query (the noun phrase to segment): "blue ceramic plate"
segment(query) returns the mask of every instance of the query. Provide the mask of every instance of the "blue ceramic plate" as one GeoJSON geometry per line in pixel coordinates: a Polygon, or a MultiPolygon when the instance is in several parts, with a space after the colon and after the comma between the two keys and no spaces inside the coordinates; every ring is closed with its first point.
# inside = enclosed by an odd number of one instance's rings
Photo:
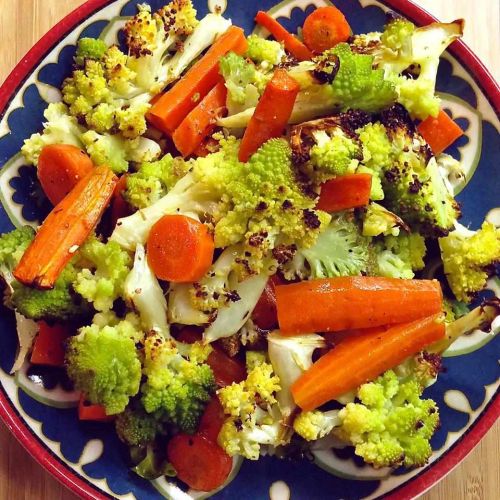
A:
{"type": "MultiPolygon", "coordinates": [[[[231,479],[215,498],[268,499],[271,486],[280,499],[289,491],[294,499],[376,498],[385,495],[399,499],[416,497],[449,472],[472,448],[495,420],[499,412],[499,338],[478,331],[454,345],[445,358],[446,370],[427,392],[441,407],[442,426],[432,440],[434,453],[427,467],[413,471],[392,473],[364,466],[347,450],[317,452],[310,460],[291,462],[265,457],[256,462],[236,461],[231,479]]],[[[0,318],[0,415],[17,437],[43,466],[78,494],[86,498],[123,497],[140,499],[171,498],[189,498],[179,487],[164,480],[149,482],[136,476],[127,469],[121,447],[110,424],[80,423],[75,412],[77,395],[66,391],[58,379],[45,378],[45,387],[25,368],[14,377],[9,374],[17,348],[14,315],[3,309],[0,318]]],[[[0,90],[0,233],[24,224],[38,225],[49,208],[37,200],[34,168],[24,165],[19,151],[24,139],[40,129],[46,104],[59,98],[58,88],[70,71],[76,40],[84,36],[101,37],[110,43],[114,42],[125,18],[136,13],[137,0],[90,0],[58,24],[36,45],[16,68],[0,90]]],[[[498,225],[500,221],[498,202],[500,167],[499,121],[500,95],[497,84],[466,46],[459,42],[442,58],[437,85],[446,109],[465,131],[465,135],[452,146],[450,153],[461,160],[466,172],[466,181],[456,187],[459,201],[463,204],[463,222],[476,229],[485,217],[498,225]]],[[[194,0],[200,16],[220,6],[227,17],[250,33],[254,28],[253,18],[257,10],[267,10],[290,30],[295,31],[315,7],[330,3],[326,0],[264,0],[256,1],[194,0]]],[[[336,0],[334,4],[343,11],[354,31],[358,33],[380,30],[384,23],[384,12],[390,7],[421,25],[431,23],[432,17],[406,0],[336,0]]],[[[161,7],[167,0],[148,0],[154,9],[161,7]]],[[[490,281],[490,288],[499,290],[498,277],[490,281]]],[[[188,492],[195,497],[205,496],[188,492]]]]}

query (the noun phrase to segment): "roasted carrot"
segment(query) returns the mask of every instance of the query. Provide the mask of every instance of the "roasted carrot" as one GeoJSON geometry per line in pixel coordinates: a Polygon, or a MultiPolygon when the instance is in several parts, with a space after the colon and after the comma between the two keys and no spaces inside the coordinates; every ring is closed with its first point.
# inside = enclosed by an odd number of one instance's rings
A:
{"type": "Polygon", "coordinates": [[[201,142],[193,152],[193,157],[204,157],[211,153],[216,152],[219,148],[219,144],[216,140],[211,137],[207,137],[201,142]]]}
{"type": "Polygon", "coordinates": [[[130,207],[123,197],[123,194],[127,187],[127,175],[125,174],[120,177],[115,187],[111,203],[110,211],[111,227],[114,228],[118,220],[127,216],[132,214],[132,212],[130,207]]]}
{"type": "Polygon", "coordinates": [[[35,340],[31,356],[31,363],[45,365],[60,367],[64,365],[65,350],[64,343],[71,334],[71,329],[66,325],[56,324],[52,326],[43,321],[38,322],[39,330],[35,340]]]}
{"type": "Polygon", "coordinates": [[[218,434],[219,434],[226,417],[225,416],[223,408],[217,395],[214,395],[205,408],[205,410],[201,418],[198,430],[198,434],[203,436],[210,441],[217,443],[218,434]]]}
{"type": "Polygon", "coordinates": [[[445,337],[445,327],[441,312],[409,323],[399,324],[386,329],[372,329],[366,333],[359,333],[342,341],[335,347],[313,364],[292,386],[292,393],[295,401],[300,408],[307,411],[315,409],[325,403],[342,395],[375,378],[387,370],[393,368],[412,355],[420,351],[428,345],[445,337]]]}
{"type": "Polygon", "coordinates": [[[310,332],[331,332],[361,328],[367,328],[411,321],[434,314],[442,310],[442,291],[438,280],[407,280],[391,278],[355,276],[321,279],[276,286],[277,311],[280,328],[283,334],[294,334],[310,332]]]}
{"type": "Polygon", "coordinates": [[[288,74],[285,70],[279,69],[275,71],[271,80],[267,85],[262,96],[259,101],[252,117],[246,129],[240,146],[239,155],[240,161],[246,162],[253,153],[263,144],[269,139],[281,136],[288,122],[298,93],[300,88],[297,82],[292,78],[288,74]]]}
{"type": "Polygon", "coordinates": [[[224,115],[226,111],[226,102],[227,90],[223,81],[220,81],[184,119],[179,126],[173,133],[172,138],[176,148],[185,157],[191,155],[207,136],[211,134],[216,126],[216,119],[224,115]]]}
{"type": "Polygon", "coordinates": [[[99,221],[111,198],[118,179],[108,167],[100,166],[95,168],[79,181],[73,189],[51,212],[45,220],[13,273],[16,279],[27,286],[32,286],[42,289],[48,289],[52,288],[64,267],[71,259],[76,250],[87,238],[99,221]]]}
{"type": "Polygon", "coordinates": [[[206,226],[195,219],[182,215],[166,215],[153,225],[147,241],[148,261],[153,271],[159,279],[179,283],[197,281],[207,272],[212,263],[214,250],[214,241],[206,226]]]}
{"type": "Polygon", "coordinates": [[[277,275],[279,274],[275,274],[269,279],[263,292],[252,313],[252,321],[260,328],[266,330],[277,328],[278,324],[275,288],[278,285],[287,283],[277,275]]]}
{"type": "Polygon", "coordinates": [[[316,8],[306,19],[303,26],[302,34],[305,44],[311,51],[320,53],[335,46],[339,43],[347,41],[351,34],[351,29],[342,12],[334,6],[316,8]]]}
{"type": "Polygon", "coordinates": [[[47,197],[53,205],[57,205],[75,186],[81,178],[88,174],[94,167],[93,163],[88,155],[80,149],[75,146],[66,144],[55,144],[45,146],[42,150],[39,157],[37,172],[38,178],[43,190],[47,197]]]}
{"type": "Polygon", "coordinates": [[[219,59],[226,54],[231,51],[241,55],[247,50],[248,45],[243,31],[240,27],[231,26],[223,35],[218,38],[204,56],[188,70],[184,77],[180,80],[160,98],[156,101],[147,114],[147,118],[152,125],[170,136],[190,111],[196,107],[199,102],[217,83],[220,77],[219,72],[219,59]]]}
{"type": "Polygon", "coordinates": [[[284,27],[268,14],[263,11],[259,11],[255,18],[256,23],[260,25],[270,32],[277,41],[283,42],[286,49],[297,59],[301,61],[311,59],[313,56],[312,52],[296,37],[288,32],[284,27]]]}
{"type": "Polygon", "coordinates": [[[317,208],[329,212],[334,212],[367,205],[369,203],[369,199],[371,188],[372,178],[370,174],[362,173],[357,174],[349,174],[334,178],[324,183],[321,187],[320,195],[317,208]]]}
{"type": "Polygon", "coordinates": [[[83,421],[89,421],[108,422],[114,420],[114,416],[106,414],[105,409],[102,405],[96,405],[88,403],[83,393],[80,398],[78,410],[79,419],[83,421]]]}
{"type": "Polygon", "coordinates": [[[419,124],[417,128],[419,132],[429,145],[436,156],[441,153],[463,135],[464,133],[457,123],[451,119],[445,111],[441,110],[440,111],[437,117],[430,116],[419,124]]]}

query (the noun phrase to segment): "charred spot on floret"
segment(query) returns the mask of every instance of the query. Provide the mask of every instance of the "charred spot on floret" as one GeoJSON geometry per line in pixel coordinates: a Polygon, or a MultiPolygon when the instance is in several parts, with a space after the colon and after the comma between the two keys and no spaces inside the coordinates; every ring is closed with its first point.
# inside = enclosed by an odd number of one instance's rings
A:
{"type": "Polygon", "coordinates": [[[268,205],[266,202],[262,201],[260,201],[256,207],[256,211],[265,211],[267,209],[268,205]]]}
{"type": "Polygon", "coordinates": [[[414,194],[418,193],[421,189],[423,187],[423,183],[419,180],[417,175],[414,174],[412,177],[413,177],[413,181],[409,184],[409,188],[408,189],[409,193],[414,194]]]}
{"type": "Polygon", "coordinates": [[[237,291],[235,290],[231,290],[227,292],[226,291],[225,296],[229,302],[237,302],[241,300],[241,298],[237,291]]]}
{"type": "Polygon", "coordinates": [[[253,234],[248,238],[248,244],[253,247],[257,247],[262,245],[268,236],[268,232],[263,231],[262,232],[253,234]]]}
{"type": "Polygon", "coordinates": [[[428,351],[422,351],[417,357],[417,361],[420,363],[426,363],[430,369],[430,373],[431,377],[437,377],[439,373],[443,370],[442,358],[439,354],[427,352],[428,351]]]}
{"type": "Polygon", "coordinates": [[[337,55],[328,53],[323,54],[316,57],[312,60],[316,63],[315,69],[313,73],[314,78],[321,84],[332,83],[338,71],[340,65],[340,61],[337,55]]]}
{"type": "Polygon", "coordinates": [[[316,212],[312,211],[314,210],[305,209],[304,211],[303,209],[303,216],[305,224],[308,228],[313,229],[317,229],[321,226],[321,222],[316,212]]]}
{"type": "Polygon", "coordinates": [[[275,258],[279,265],[283,265],[292,260],[294,256],[297,251],[297,246],[294,244],[288,245],[280,244],[275,247],[272,252],[273,257],[275,258]]]}
{"type": "Polygon", "coordinates": [[[282,204],[282,208],[285,210],[287,210],[293,208],[293,203],[289,200],[284,200],[282,204]]]}
{"type": "Polygon", "coordinates": [[[409,136],[413,136],[416,132],[416,127],[408,112],[405,107],[398,103],[381,112],[379,117],[380,121],[386,128],[389,135],[392,139],[392,135],[402,130],[405,130],[409,136]]]}

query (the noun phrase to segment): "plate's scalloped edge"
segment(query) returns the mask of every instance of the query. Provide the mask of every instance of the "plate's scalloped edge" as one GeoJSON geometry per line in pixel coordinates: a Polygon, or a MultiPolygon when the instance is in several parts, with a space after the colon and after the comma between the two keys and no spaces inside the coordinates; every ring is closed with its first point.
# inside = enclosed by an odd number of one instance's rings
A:
{"type": "MultiPolygon", "coordinates": [[[[67,465],[48,450],[39,437],[35,435],[21,418],[0,385],[0,417],[22,445],[39,463],[59,481],[82,498],[93,500],[103,500],[110,497],[95,489],[93,485],[79,476],[67,465]]],[[[485,411],[478,418],[476,422],[451,449],[454,453],[446,452],[440,460],[408,483],[387,494],[384,498],[392,500],[401,500],[412,499],[422,494],[452,470],[470,452],[496,420],[500,412],[500,398],[497,392],[485,411]]],[[[46,53],[50,51],[58,42],[84,19],[96,11],[114,2],[116,0],[89,0],[66,16],[38,41],[16,66],[0,87],[0,119],[2,118],[18,88],[22,85],[32,70],[46,53]]],[[[458,40],[448,49],[469,72],[485,95],[497,114],[500,115],[500,87],[481,61],[463,41],[458,40]]],[[[437,21],[433,16],[409,0],[378,0],[421,25],[437,21]]]]}

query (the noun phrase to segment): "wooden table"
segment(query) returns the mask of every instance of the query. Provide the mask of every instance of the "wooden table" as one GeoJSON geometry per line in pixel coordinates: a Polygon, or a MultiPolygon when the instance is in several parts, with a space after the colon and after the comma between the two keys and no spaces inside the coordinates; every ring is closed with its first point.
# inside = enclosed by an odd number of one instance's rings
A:
{"type": "MultiPolygon", "coordinates": [[[[83,0],[1,0],[0,5],[0,83],[4,80],[10,71],[37,40],[65,15],[85,1],[83,0]]],[[[423,497],[427,500],[445,499],[462,500],[493,500],[499,497],[500,485],[500,427],[498,421],[478,446],[460,466],[423,497]]],[[[0,423],[0,500],[42,500],[75,499],[74,495],[69,492],[38,465],[0,423]]],[[[496,79],[500,81],[500,66],[498,62],[499,38],[499,0],[416,0],[419,4],[440,19],[448,21],[461,17],[467,19],[465,40],[489,67],[496,79]]]]}

